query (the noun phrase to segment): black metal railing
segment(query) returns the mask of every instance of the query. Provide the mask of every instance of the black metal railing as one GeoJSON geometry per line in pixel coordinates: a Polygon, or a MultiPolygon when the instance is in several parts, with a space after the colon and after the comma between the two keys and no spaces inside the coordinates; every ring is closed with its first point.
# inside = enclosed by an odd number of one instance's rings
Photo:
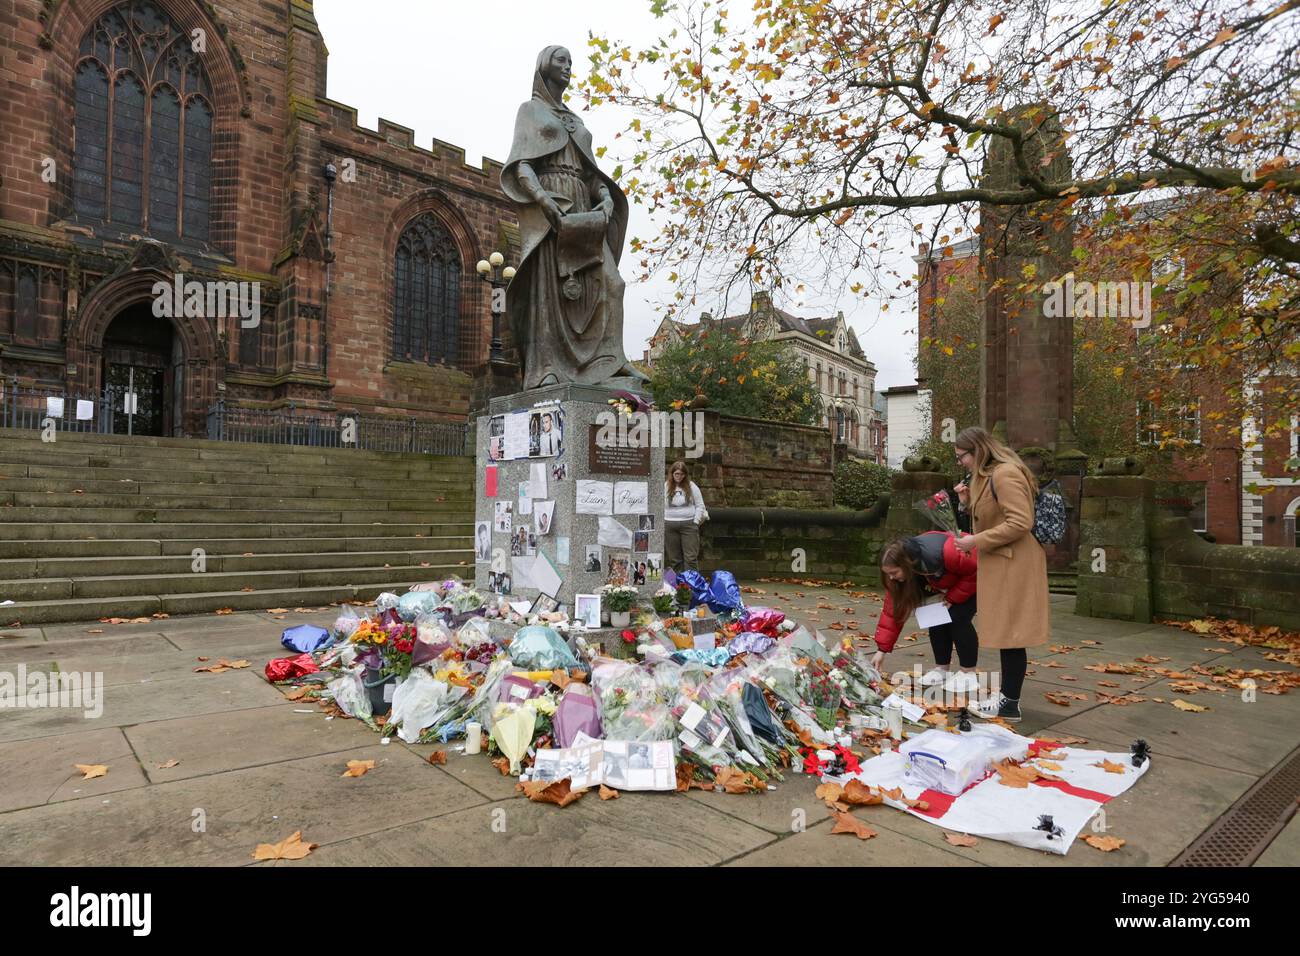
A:
{"type": "Polygon", "coordinates": [[[329,448],[354,448],[365,450],[456,456],[471,454],[467,447],[468,427],[467,423],[447,423],[423,421],[413,417],[388,417],[349,412],[324,412],[300,409],[292,402],[282,408],[264,409],[230,406],[221,400],[207,412],[207,437],[213,440],[329,448]]]}
{"type": "Polygon", "coordinates": [[[15,380],[0,385],[0,427],[44,430],[52,424],[55,431],[97,434],[128,434],[135,416],[124,413],[125,393],[120,389],[107,385],[99,392],[69,392],[57,386],[21,385],[15,380]]]}

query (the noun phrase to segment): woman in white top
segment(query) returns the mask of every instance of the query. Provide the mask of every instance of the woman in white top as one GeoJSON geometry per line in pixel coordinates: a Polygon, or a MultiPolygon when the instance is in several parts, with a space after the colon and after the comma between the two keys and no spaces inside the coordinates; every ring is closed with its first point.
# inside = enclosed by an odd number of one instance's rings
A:
{"type": "Polygon", "coordinates": [[[701,492],[697,485],[689,479],[685,462],[680,460],[671,465],[665,487],[665,549],[667,562],[675,571],[698,570],[698,560],[700,547],[700,526],[708,518],[701,492]]]}

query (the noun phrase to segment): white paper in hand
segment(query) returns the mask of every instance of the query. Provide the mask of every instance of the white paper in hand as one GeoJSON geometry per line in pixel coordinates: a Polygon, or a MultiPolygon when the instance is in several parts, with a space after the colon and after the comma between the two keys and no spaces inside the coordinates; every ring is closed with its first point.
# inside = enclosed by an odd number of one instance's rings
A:
{"type": "Polygon", "coordinates": [[[918,626],[924,628],[929,628],[945,624],[951,623],[952,619],[948,608],[942,603],[927,605],[922,605],[917,608],[916,615],[918,626]]]}

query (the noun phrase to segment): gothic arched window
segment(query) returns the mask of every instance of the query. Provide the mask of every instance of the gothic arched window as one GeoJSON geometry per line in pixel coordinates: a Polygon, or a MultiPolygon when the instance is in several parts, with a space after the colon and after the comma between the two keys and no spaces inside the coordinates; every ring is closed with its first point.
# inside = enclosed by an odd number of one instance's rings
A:
{"type": "Polygon", "coordinates": [[[112,222],[161,236],[206,241],[208,237],[214,112],[210,82],[191,38],[159,8],[146,0],[132,0],[105,13],[82,38],[75,70],[75,127],[73,202],[76,215],[91,220],[112,222]]]}
{"type": "Polygon", "coordinates": [[[403,231],[397,244],[395,266],[393,357],[398,361],[456,364],[459,357],[459,319],[461,260],[454,242],[446,230],[431,213],[425,213],[410,222],[403,231]]]}

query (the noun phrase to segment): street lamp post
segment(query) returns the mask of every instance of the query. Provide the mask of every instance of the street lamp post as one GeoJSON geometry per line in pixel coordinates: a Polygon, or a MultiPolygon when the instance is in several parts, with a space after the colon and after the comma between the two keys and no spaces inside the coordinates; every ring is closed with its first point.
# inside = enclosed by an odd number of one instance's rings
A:
{"type": "Polygon", "coordinates": [[[495,362],[504,360],[500,331],[501,317],[505,311],[505,290],[517,272],[513,266],[502,267],[505,261],[502,253],[493,251],[488,259],[478,261],[476,268],[480,278],[489,283],[491,288],[492,337],[490,347],[490,361],[495,362]]]}

